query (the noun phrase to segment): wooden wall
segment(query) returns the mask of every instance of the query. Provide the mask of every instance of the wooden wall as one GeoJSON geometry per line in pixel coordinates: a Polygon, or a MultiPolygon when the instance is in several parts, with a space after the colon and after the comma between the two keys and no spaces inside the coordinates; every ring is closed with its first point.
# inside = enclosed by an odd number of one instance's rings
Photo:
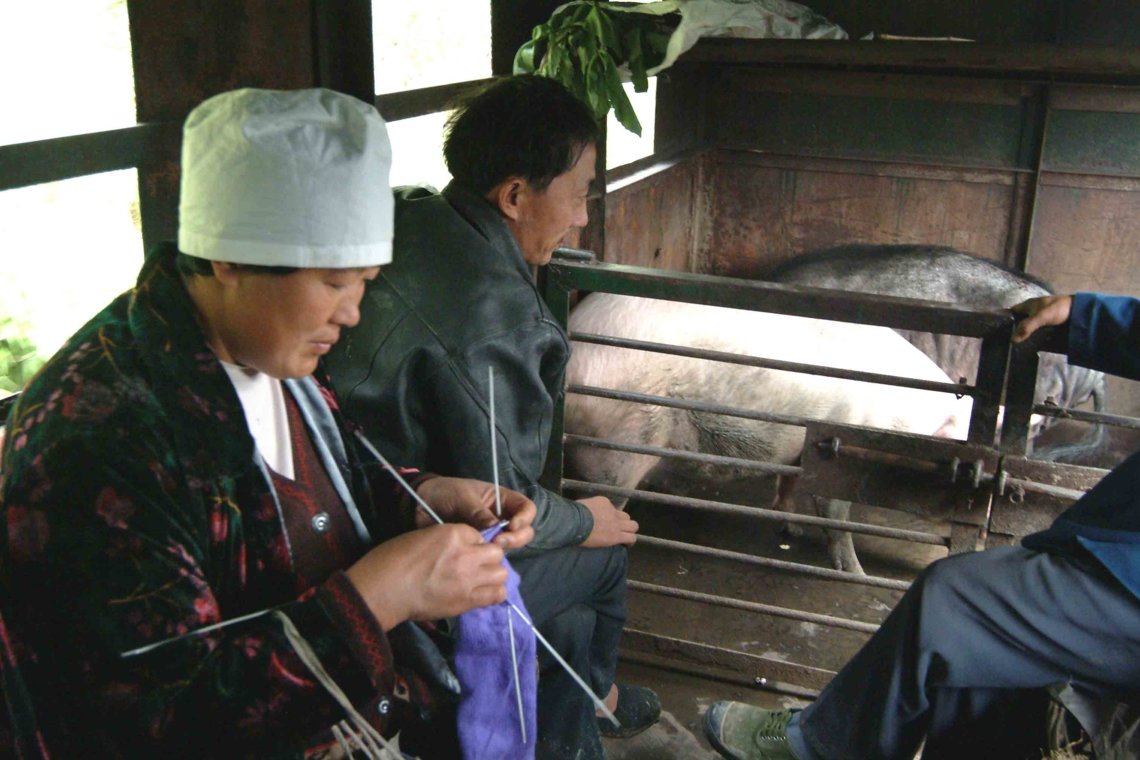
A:
{"type": "Polygon", "coordinates": [[[645,178],[635,175],[607,187],[606,250],[620,263],[678,271],[692,271],[694,260],[692,254],[698,229],[697,221],[704,216],[698,205],[706,201],[708,196],[701,192],[703,161],[698,159],[677,161],[651,168],[645,178]]]}
{"type": "MultiPolygon", "coordinates": [[[[681,158],[657,157],[660,170],[614,183],[607,200],[605,260],[750,278],[793,256],[818,248],[847,243],[948,245],[1002,262],[1050,281],[1059,291],[1091,290],[1140,295],[1140,76],[1136,49],[1083,49],[1072,54],[1060,47],[1035,48],[1024,58],[1015,47],[998,54],[1009,59],[987,62],[983,47],[940,48],[934,64],[902,67],[880,61],[861,67],[859,57],[872,48],[855,48],[854,65],[829,65],[822,57],[827,47],[804,45],[806,62],[797,66],[750,60],[747,41],[717,42],[673,68],[674,87],[659,103],[658,148],[681,158]],[[955,63],[956,49],[974,57],[955,63]]],[[[1140,391],[1115,382],[1113,411],[1140,413],[1140,391]]]]}

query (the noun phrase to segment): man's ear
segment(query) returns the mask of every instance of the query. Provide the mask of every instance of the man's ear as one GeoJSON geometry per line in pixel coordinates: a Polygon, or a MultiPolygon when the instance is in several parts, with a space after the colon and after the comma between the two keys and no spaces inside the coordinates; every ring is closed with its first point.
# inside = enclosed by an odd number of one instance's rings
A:
{"type": "Polygon", "coordinates": [[[510,177],[498,184],[489,191],[486,198],[494,206],[507,218],[513,221],[518,221],[522,214],[521,208],[522,198],[527,187],[527,181],[520,177],[510,177]]]}
{"type": "Polygon", "coordinates": [[[211,261],[211,265],[214,278],[220,283],[228,285],[237,281],[238,274],[238,268],[229,262],[215,261],[211,261]]]}

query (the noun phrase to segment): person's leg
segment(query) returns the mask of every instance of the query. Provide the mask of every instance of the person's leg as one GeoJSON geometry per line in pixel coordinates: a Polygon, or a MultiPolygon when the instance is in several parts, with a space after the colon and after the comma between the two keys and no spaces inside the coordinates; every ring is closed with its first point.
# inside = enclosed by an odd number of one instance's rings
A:
{"type": "Polygon", "coordinates": [[[1016,546],[954,557],[934,563],[915,582],[879,630],[831,682],[816,701],[793,719],[787,732],[795,753],[804,758],[911,758],[924,737],[932,750],[969,732],[998,739],[1001,723],[991,724],[982,690],[1033,689],[1068,680],[1097,691],[1132,690],[1140,680],[1140,602],[1091,558],[1056,557],[1016,546]],[[967,699],[960,690],[978,691],[967,699]],[[975,709],[957,709],[973,702],[975,709]]]}
{"type": "MultiPolygon", "coordinates": [[[[605,698],[613,684],[617,661],[617,650],[626,617],[626,582],[627,553],[624,547],[593,549],[569,547],[510,561],[521,577],[520,594],[538,630],[600,698],[605,698]]],[[[540,757],[560,757],[563,750],[572,750],[569,755],[582,758],[603,757],[592,701],[539,644],[538,720],[540,757]]]]}
{"type": "Polygon", "coordinates": [[[931,698],[930,728],[923,752],[923,760],[1017,760],[1021,758],[1040,759],[1048,742],[1048,708],[1051,700],[1047,689],[939,689],[931,698]]]}

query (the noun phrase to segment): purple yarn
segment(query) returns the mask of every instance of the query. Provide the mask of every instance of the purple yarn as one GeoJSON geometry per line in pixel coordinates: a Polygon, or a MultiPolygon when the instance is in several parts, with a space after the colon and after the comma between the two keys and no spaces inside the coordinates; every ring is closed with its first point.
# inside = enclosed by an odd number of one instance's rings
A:
{"type": "MultiPolygon", "coordinates": [[[[464,760],[506,760],[534,758],[536,739],[536,640],[534,631],[505,603],[472,610],[459,616],[458,638],[455,649],[455,669],[462,688],[462,697],[458,709],[458,733],[464,760]],[[508,615],[512,616],[518,674],[521,685],[526,741],[520,728],[508,615]]],[[[504,558],[508,573],[507,588],[509,601],[526,611],[519,593],[519,577],[504,558]]],[[[501,529],[501,525],[482,531],[483,538],[489,542],[501,529]]]]}

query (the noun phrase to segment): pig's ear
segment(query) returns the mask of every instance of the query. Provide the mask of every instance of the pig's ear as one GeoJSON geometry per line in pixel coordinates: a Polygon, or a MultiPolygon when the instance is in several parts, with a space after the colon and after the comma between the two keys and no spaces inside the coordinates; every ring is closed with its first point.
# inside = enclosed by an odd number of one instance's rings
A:
{"type": "Polygon", "coordinates": [[[520,177],[511,177],[504,180],[490,190],[485,198],[507,218],[517,222],[522,214],[521,208],[522,198],[527,185],[526,180],[520,177]]]}

